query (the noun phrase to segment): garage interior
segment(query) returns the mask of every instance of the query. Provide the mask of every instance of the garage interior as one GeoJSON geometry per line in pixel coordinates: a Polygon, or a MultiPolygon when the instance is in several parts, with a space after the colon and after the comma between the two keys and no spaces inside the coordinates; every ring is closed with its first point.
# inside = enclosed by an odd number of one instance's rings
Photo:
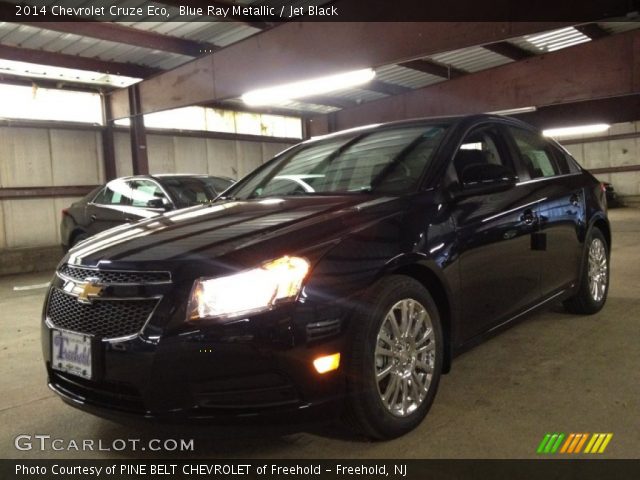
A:
{"type": "MultiPolygon", "coordinates": [[[[409,118],[492,112],[512,115],[545,130],[572,127],[598,127],[556,134],[559,142],[601,181],[613,185],[621,207],[609,210],[613,233],[611,286],[607,306],[598,314],[585,318],[564,313],[559,305],[541,312],[458,358],[443,380],[432,411],[418,429],[392,442],[370,443],[349,435],[337,425],[308,427],[305,432],[274,434],[267,443],[262,435],[221,428],[197,439],[195,457],[297,458],[525,458],[535,456],[535,448],[546,431],[612,431],[615,437],[604,457],[637,458],[640,432],[631,418],[640,410],[639,345],[628,340],[638,336],[640,199],[640,23],[637,16],[621,14],[585,22],[345,23],[226,21],[169,21],[66,22],[0,23],[0,345],[0,426],[4,439],[0,451],[2,458],[35,458],[36,452],[17,452],[11,440],[20,433],[46,433],[56,437],[101,439],[176,436],[154,428],[122,426],[69,408],[48,390],[40,353],[39,324],[46,285],[62,255],[59,228],[61,210],[104,182],[127,175],[170,173],[202,173],[239,179],[284,149],[304,139],[352,127],[409,118]],[[240,97],[249,90],[367,68],[373,68],[376,78],[360,86],[268,106],[250,107],[240,97]]],[[[45,452],[57,458],[104,457],[124,458],[132,452],[45,452]]],[[[13,8],[15,2],[0,1],[0,11],[13,8]]],[[[161,0],[152,3],[173,6],[184,2],[161,0]]],[[[135,457],[153,454],[135,451],[135,457]]]]}

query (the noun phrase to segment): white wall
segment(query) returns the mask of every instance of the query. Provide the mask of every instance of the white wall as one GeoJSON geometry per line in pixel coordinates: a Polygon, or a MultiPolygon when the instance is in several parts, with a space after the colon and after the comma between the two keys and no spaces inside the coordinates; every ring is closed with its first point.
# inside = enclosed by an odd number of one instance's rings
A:
{"type": "MultiPolygon", "coordinates": [[[[614,167],[629,165],[640,165],[640,137],[623,139],[589,142],[567,145],[565,147],[585,169],[592,169],[614,167]]],[[[640,172],[620,172],[622,173],[596,174],[598,180],[611,182],[618,194],[624,196],[633,196],[640,195],[640,172]]],[[[609,136],[614,135],[633,133],[640,133],[640,121],[615,124],[607,132],[609,136]]]]}
{"type": "MultiPolygon", "coordinates": [[[[279,152],[289,147],[291,144],[281,143],[231,140],[150,134],[147,138],[147,147],[150,173],[198,173],[228,177],[238,179],[249,173],[279,152]]],[[[115,136],[115,146],[117,169],[118,176],[132,175],[130,144],[128,133],[117,132],[115,136]]]]}
{"type": "MultiPolygon", "coordinates": [[[[98,184],[104,182],[104,173],[101,142],[101,135],[98,131],[33,128],[0,127],[0,187],[25,187],[87,185],[98,184]]],[[[60,210],[77,198],[35,198],[37,199],[0,200],[0,249],[7,248],[31,247],[60,244],[59,232],[60,210]]]]}
{"type": "MultiPolygon", "coordinates": [[[[101,139],[101,133],[96,131],[13,127],[0,127],[0,188],[87,185],[104,184],[104,174],[101,139]]],[[[147,142],[150,173],[201,173],[236,178],[240,178],[290,145],[264,142],[225,140],[179,136],[147,135],[147,142]]],[[[61,210],[81,197],[68,198],[48,198],[0,200],[0,249],[56,245],[60,243],[59,225],[61,210]]],[[[125,132],[115,132],[116,167],[118,176],[132,175],[131,155],[129,135],[125,132]]]]}

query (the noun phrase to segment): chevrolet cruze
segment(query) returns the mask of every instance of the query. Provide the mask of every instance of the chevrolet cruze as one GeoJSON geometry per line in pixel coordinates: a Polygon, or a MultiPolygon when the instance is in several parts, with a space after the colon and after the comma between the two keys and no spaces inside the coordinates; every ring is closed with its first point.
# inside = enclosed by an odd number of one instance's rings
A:
{"type": "Polygon", "coordinates": [[[50,387],[71,405],[105,417],[204,423],[312,420],[340,415],[371,438],[394,438],[418,426],[433,403],[441,374],[448,372],[455,355],[535,309],[560,300],[571,313],[593,314],[602,308],[607,298],[611,236],[603,187],[561,147],[524,123],[508,118],[484,115],[407,121],[350,130],[306,141],[285,151],[237,183],[213,204],[168,212],[143,221],[108,230],[74,247],[59,264],[45,301],[42,325],[42,344],[50,387]]]}
{"type": "Polygon", "coordinates": [[[152,217],[169,210],[209,203],[235,182],[231,179],[204,175],[173,174],[169,175],[143,175],[114,179],[106,185],[97,188],[78,201],[63,209],[60,227],[62,246],[65,251],[95,234],[118,225],[152,217]]]}

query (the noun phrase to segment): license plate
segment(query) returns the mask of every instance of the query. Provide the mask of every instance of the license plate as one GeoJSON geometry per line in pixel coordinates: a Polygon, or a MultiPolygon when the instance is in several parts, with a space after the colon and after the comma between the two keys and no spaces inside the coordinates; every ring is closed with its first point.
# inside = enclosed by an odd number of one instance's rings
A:
{"type": "Polygon", "coordinates": [[[91,339],[88,335],[58,330],[52,330],[52,368],[88,379],[92,378],[92,362],[91,339]]]}

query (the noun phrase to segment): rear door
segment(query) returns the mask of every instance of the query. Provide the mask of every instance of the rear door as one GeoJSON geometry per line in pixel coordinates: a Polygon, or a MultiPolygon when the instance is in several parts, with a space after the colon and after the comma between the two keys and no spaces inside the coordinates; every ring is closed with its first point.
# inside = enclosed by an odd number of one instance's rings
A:
{"type": "Polygon", "coordinates": [[[505,128],[511,138],[524,169],[522,186],[534,192],[540,199],[538,210],[539,228],[539,249],[541,260],[541,294],[545,296],[565,288],[577,280],[582,248],[579,238],[579,234],[583,224],[584,214],[584,195],[581,175],[563,155],[561,151],[535,131],[510,125],[505,128]]]}
{"type": "MultiPolygon", "coordinates": [[[[459,248],[462,322],[460,335],[463,341],[487,330],[539,299],[540,259],[532,248],[532,236],[537,230],[538,196],[529,189],[516,187],[504,191],[463,197],[453,201],[452,212],[456,226],[459,248]]],[[[473,163],[498,163],[517,171],[501,128],[493,124],[486,124],[470,131],[464,138],[453,160],[448,176],[458,181],[464,169],[473,163]]]]}

